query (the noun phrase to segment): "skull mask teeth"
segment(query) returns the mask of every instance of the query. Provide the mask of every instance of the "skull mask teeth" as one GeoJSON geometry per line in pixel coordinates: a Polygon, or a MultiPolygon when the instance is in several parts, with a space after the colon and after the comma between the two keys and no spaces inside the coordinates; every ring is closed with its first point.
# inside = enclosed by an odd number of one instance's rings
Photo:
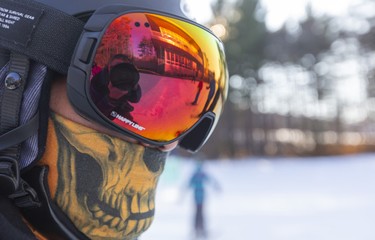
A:
{"type": "Polygon", "coordinates": [[[164,167],[166,154],[159,151],[146,148],[120,140],[84,127],[78,127],[73,123],[55,115],[58,123],[56,133],[58,137],[60,147],[58,159],[58,166],[59,176],[55,199],[58,204],[80,230],[93,239],[97,239],[102,237],[121,238],[125,237],[130,239],[137,236],[149,227],[153,219],[155,191],[158,179],[164,167]]]}

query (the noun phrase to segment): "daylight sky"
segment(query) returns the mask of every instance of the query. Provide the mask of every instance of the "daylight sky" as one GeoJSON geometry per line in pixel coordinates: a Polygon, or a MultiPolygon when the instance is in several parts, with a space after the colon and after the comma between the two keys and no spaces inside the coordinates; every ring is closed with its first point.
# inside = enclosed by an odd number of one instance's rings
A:
{"type": "MultiPolygon", "coordinates": [[[[260,0],[261,4],[266,10],[267,8],[266,21],[267,27],[271,30],[277,30],[284,24],[287,19],[293,19],[295,20],[302,19],[306,16],[305,9],[306,4],[310,3],[314,12],[324,14],[339,16],[345,15],[351,7],[361,3],[365,0],[294,0],[260,0]]],[[[216,0],[182,0],[187,2],[195,19],[199,22],[204,22],[208,20],[213,16],[209,5],[216,0]]],[[[236,0],[227,0],[227,2],[233,2],[236,0]]],[[[368,9],[369,12],[375,9],[368,9]]]]}
{"type": "Polygon", "coordinates": [[[267,10],[266,20],[267,26],[270,30],[275,30],[279,29],[288,18],[296,20],[302,19],[306,16],[305,9],[306,4],[310,3],[312,8],[314,12],[324,14],[332,15],[337,16],[341,16],[347,14],[350,7],[358,4],[364,1],[360,0],[299,0],[285,0],[281,1],[277,0],[261,0],[262,4],[267,10]]]}

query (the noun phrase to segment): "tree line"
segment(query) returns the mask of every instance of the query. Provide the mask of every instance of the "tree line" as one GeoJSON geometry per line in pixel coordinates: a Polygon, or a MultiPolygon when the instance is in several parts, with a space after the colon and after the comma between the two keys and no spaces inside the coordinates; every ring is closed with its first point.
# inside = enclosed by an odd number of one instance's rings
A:
{"type": "Polygon", "coordinates": [[[207,158],[232,158],[256,155],[315,155],[340,154],[375,150],[375,74],[374,50],[375,46],[375,15],[362,10],[374,6],[372,1],[364,0],[351,8],[346,16],[332,16],[315,12],[310,4],[306,6],[306,18],[287,22],[277,32],[267,29],[265,18],[267,13],[258,0],[218,1],[212,6],[215,17],[208,25],[222,24],[227,32],[222,37],[224,42],[230,78],[229,96],[221,119],[213,135],[202,150],[207,158]]]}

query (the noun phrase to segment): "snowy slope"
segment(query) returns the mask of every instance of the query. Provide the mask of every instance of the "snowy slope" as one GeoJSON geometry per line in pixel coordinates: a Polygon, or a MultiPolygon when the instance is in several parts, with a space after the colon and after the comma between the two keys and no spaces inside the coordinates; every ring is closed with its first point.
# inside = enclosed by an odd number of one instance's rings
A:
{"type": "MultiPolygon", "coordinates": [[[[208,229],[211,237],[208,239],[223,240],[370,240],[375,240],[375,154],[363,154],[334,157],[304,158],[254,158],[243,160],[209,162],[205,164],[205,170],[221,184],[221,192],[216,191],[209,186],[206,212],[208,229]]],[[[187,180],[195,167],[195,163],[191,160],[172,157],[167,162],[165,171],[159,183],[156,204],[156,216],[153,224],[140,240],[194,240],[192,229],[193,208],[192,193],[186,189],[187,180]]]]}

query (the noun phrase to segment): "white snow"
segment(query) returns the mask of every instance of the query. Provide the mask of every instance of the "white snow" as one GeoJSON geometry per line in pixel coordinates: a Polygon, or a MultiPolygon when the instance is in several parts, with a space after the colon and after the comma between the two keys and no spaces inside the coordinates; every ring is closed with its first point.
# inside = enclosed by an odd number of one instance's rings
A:
{"type": "MultiPolygon", "coordinates": [[[[266,158],[256,157],[242,160],[230,161],[221,160],[206,162],[204,169],[220,183],[221,191],[217,191],[209,185],[206,204],[206,223],[211,239],[220,240],[375,240],[375,154],[361,154],[344,156],[308,158],[266,158]]],[[[156,201],[156,214],[154,222],[148,231],[139,240],[192,240],[193,233],[192,229],[193,207],[192,195],[191,191],[187,191],[186,184],[195,167],[195,162],[190,159],[183,159],[172,156],[167,160],[166,168],[159,183],[156,201]]]]}

